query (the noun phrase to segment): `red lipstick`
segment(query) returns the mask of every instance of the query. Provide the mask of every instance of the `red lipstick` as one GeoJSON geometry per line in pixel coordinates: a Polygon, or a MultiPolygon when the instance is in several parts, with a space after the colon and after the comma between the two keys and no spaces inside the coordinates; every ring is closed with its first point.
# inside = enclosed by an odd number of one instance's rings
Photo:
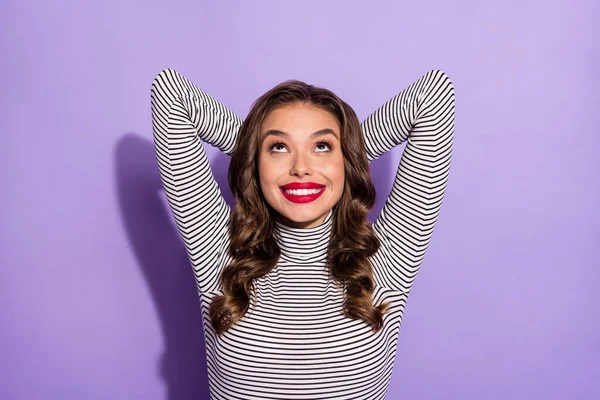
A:
{"type": "Polygon", "coordinates": [[[311,202],[317,199],[323,193],[325,189],[325,185],[318,184],[313,182],[293,182],[279,187],[285,198],[294,203],[306,203],[311,202]],[[318,192],[313,194],[299,195],[295,195],[287,192],[284,190],[300,190],[303,189],[322,189],[318,192]]]}

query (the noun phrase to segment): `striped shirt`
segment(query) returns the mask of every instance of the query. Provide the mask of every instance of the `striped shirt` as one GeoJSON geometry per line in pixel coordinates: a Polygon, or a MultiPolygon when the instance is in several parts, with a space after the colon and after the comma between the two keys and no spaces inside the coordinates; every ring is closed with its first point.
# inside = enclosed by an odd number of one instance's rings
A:
{"type": "Polygon", "coordinates": [[[440,70],[431,70],[386,102],[361,123],[369,162],[407,140],[391,191],[382,211],[372,226],[382,246],[371,259],[375,283],[372,303],[392,302],[389,311],[384,317],[384,328],[375,334],[364,321],[347,319],[342,312],[344,295],[327,273],[326,257],[332,225],[332,209],[320,225],[305,229],[286,226],[276,220],[275,235],[282,252],[275,269],[255,281],[256,302],[238,323],[218,337],[211,325],[208,310],[214,296],[222,293],[219,277],[223,268],[233,260],[228,253],[230,208],[223,198],[211,170],[202,142],[215,146],[228,155],[232,153],[243,120],[220,102],[174,70],[164,68],[153,81],[151,88],[151,105],[155,150],[162,183],[195,275],[202,311],[211,399],[385,399],[394,363],[398,336],[406,301],[430,240],[442,202],[449,174],[454,128],[454,87],[448,76],[440,70]]]}

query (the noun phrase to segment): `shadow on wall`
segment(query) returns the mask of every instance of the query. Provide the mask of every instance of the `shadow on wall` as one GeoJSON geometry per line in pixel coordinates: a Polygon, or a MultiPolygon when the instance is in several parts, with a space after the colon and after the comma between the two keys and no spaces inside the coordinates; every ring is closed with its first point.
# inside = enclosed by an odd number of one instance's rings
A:
{"type": "Polygon", "coordinates": [[[206,363],[206,355],[203,337],[201,309],[193,274],[183,242],[170,219],[169,211],[165,208],[160,196],[163,191],[152,142],[133,134],[126,134],[118,142],[116,148],[115,166],[118,197],[122,219],[133,251],[152,295],[159,319],[165,344],[165,349],[159,366],[162,377],[166,385],[169,400],[184,399],[210,399],[206,363]]]}
{"type": "MultiPolygon", "coordinates": [[[[137,260],[148,285],[158,313],[166,348],[160,362],[161,375],[167,387],[169,400],[192,399],[210,400],[205,345],[203,336],[202,315],[193,273],[183,244],[169,211],[161,197],[164,193],[156,161],[153,142],[129,132],[118,141],[116,148],[116,182],[121,215],[127,234],[137,260]]],[[[370,165],[377,193],[377,203],[369,215],[372,222],[383,207],[396,169],[392,167],[391,151],[381,157],[370,165]]],[[[227,173],[230,157],[220,152],[216,159],[211,162],[215,178],[227,203],[233,208],[234,201],[227,182],[227,173]]]]}
{"type": "Polygon", "coordinates": [[[394,165],[392,151],[388,151],[376,160],[370,163],[371,174],[374,184],[376,192],[376,203],[372,210],[369,212],[368,217],[371,222],[374,222],[377,217],[380,213],[391,190],[394,177],[397,169],[397,165],[394,165]]]}

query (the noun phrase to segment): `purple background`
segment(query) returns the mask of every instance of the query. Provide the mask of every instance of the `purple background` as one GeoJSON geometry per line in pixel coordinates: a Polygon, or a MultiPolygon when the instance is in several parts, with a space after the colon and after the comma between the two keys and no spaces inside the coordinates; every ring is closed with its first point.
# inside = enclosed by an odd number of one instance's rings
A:
{"type": "MultiPolygon", "coordinates": [[[[599,286],[600,247],[599,132],[599,13],[596,1],[445,1],[376,3],[339,1],[265,2],[212,2],[190,1],[18,2],[14,0],[0,3],[0,133],[1,208],[0,257],[0,399],[209,399],[200,309],[192,273],[163,194],[153,153],[149,85],[162,68],[175,68],[244,118],[253,100],[280,81],[295,78],[329,88],[354,107],[361,120],[404,87],[434,67],[444,70],[452,78],[456,91],[455,147],[447,193],[432,242],[407,305],[388,399],[600,399],[599,286]]],[[[372,164],[380,199],[376,212],[389,191],[403,145],[372,164]]],[[[217,178],[225,189],[228,158],[207,145],[217,178]]]]}

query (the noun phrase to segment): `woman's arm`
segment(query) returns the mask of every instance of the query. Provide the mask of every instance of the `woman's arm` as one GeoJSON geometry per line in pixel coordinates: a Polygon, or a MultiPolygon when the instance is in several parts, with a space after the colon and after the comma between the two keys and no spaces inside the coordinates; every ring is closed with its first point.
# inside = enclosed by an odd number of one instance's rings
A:
{"type": "Polygon", "coordinates": [[[164,69],[153,80],[151,88],[151,104],[155,151],[162,183],[195,273],[200,290],[205,291],[216,289],[218,282],[217,262],[222,252],[226,251],[227,225],[229,221],[230,208],[224,200],[214,178],[204,149],[201,143],[203,141],[219,148],[223,152],[231,156],[242,120],[225,106],[172,69],[164,69]]]}
{"type": "Polygon", "coordinates": [[[448,76],[440,70],[432,70],[414,82],[379,108],[361,124],[369,160],[373,160],[403,142],[407,142],[400,161],[391,192],[373,227],[382,242],[382,254],[385,259],[377,260],[376,278],[382,286],[409,293],[428,246],[444,196],[450,165],[454,131],[454,87],[448,76]]]}

